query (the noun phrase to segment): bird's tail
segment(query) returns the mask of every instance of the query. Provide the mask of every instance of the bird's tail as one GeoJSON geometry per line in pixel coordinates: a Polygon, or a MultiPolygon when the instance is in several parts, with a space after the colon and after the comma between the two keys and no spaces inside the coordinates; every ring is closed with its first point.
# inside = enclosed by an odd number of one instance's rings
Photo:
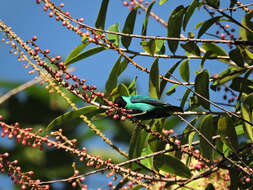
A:
{"type": "Polygon", "coordinates": [[[181,107],[169,105],[165,107],[171,112],[183,112],[183,108],[181,107]]]}

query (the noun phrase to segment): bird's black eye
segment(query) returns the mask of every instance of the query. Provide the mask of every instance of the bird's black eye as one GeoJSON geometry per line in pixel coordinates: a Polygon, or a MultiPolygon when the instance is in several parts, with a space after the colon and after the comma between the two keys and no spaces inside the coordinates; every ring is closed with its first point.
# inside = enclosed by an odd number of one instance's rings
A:
{"type": "Polygon", "coordinates": [[[120,96],[118,97],[114,100],[114,104],[116,104],[120,107],[124,108],[126,105],[126,101],[125,103],[124,99],[120,96]]]}

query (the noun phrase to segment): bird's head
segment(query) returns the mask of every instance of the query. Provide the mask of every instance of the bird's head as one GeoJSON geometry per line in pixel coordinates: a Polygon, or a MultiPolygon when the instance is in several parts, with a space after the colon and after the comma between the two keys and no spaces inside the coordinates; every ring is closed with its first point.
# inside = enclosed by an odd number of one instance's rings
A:
{"type": "Polygon", "coordinates": [[[123,96],[121,96],[117,97],[114,101],[114,104],[116,104],[120,107],[125,108],[125,107],[127,103],[126,102],[122,97],[123,96]]]}

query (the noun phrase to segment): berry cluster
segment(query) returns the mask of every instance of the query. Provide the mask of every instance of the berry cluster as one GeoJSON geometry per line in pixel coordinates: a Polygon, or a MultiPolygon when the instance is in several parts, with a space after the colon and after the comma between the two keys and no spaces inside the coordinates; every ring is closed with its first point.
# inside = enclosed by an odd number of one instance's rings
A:
{"type": "Polygon", "coordinates": [[[35,189],[33,190],[38,189],[49,190],[50,186],[48,185],[40,185],[40,180],[32,180],[31,176],[34,174],[34,171],[22,172],[21,167],[16,164],[18,164],[18,160],[11,161],[5,160],[9,157],[9,153],[3,153],[5,154],[0,154],[0,172],[3,173],[8,173],[8,176],[10,176],[12,181],[17,185],[20,185],[22,190],[24,190],[28,188],[35,189]]]}

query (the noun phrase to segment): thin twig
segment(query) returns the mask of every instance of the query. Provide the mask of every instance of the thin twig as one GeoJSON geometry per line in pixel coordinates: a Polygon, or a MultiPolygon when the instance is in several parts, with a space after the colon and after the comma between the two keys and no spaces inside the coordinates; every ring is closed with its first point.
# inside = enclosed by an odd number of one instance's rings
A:
{"type": "Polygon", "coordinates": [[[9,91],[0,97],[0,104],[1,104],[7,100],[14,95],[18,94],[18,93],[23,91],[28,88],[40,82],[41,81],[43,80],[40,78],[36,78],[31,80],[27,82],[26,82],[23,84],[9,91]]]}

